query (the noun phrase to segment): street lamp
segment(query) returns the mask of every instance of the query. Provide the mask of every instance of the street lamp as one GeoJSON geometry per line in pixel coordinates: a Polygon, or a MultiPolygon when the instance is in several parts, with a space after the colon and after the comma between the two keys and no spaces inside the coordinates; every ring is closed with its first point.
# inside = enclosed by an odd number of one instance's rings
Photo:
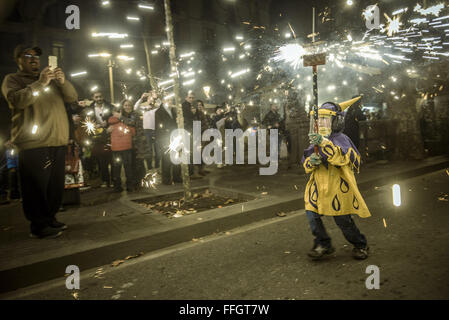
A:
{"type": "Polygon", "coordinates": [[[138,8],[146,10],[150,10],[153,11],[154,9],[155,8],[151,5],[145,4],[140,4],[139,3],[138,8]]]}
{"type": "Polygon", "coordinates": [[[113,76],[113,67],[115,66],[115,62],[111,59],[109,59],[107,67],[108,67],[109,71],[110,89],[111,104],[114,104],[115,101],[114,96],[113,76]]]}
{"type": "MultiPolygon", "coordinates": [[[[150,47],[148,41],[148,37],[145,31],[149,29],[149,23],[148,19],[146,15],[143,16],[142,36],[144,44],[144,48],[146,57],[148,72],[151,86],[154,90],[157,86],[155,80],[152,73],[150,54],[150,47]]],[[[152,11],[154,10],[154,6],[143,2],[139,4],[138,3],[138,8],[144,10],[148,11],[152,11]]],[[[154,54],[154,51],[152,51],[151,54],[154,54]]]]}
{"type": "MultiPolygon", "coordinates": [[[[107,66],[109,70],[109,79],[110,91],[110,95],[111,103],[113,104],[115,99],[114,98],[113,76],[113,68],[115,65],[115,61],[114,63],[113,59],[109,59],[107,66]]],[[[104,52],[101,53],[91,54],[88,55],[89,58],[98,57],[111,57],[111,54],[104,52]]]]}

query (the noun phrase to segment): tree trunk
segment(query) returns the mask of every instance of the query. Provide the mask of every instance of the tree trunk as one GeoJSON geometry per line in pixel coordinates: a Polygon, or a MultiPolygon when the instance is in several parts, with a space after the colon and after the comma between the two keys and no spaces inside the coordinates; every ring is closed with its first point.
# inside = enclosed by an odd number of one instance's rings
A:
{"type": "Polygon", "coordinates": [[[150,54],[149,43],[148,38],[150,34],[149,31],[149,25],[150,25],[146,17],[144,19],[144,25],[142,33],[142,37],[144,42],[144,46],[146,57],[147,64],[148,74],[150,78],[150,82],[152,89],[152,90],[156,90],[157,86],[154,78],[152,72],[150,54]]]}
{"type": "MultiPolygon", "coordinates": [[[[174,41],[173,27],[171,9],[170,4],[170,0],[164,0],[165,12],[166,18],[167,34],[170,45],[170,49],[169,54],[170,58],[171,70],[172,72],[178,74],[174,78],[174,86],[175,102],[177,110],[177,123],[179,129],[184,129],[184,120],[182,107],[180,95],[180,89],[179,74],[177,66],[176,55],[176,49],[174,41]]],[[[190,201],[191,197],[190,178],[187,164],[183,163],[181,165],[182,172],[182,176],[184,188],[184,197],[186,201],[190,201]]],[[[183,139],[184,146],[185,144],[183,139]]]]}

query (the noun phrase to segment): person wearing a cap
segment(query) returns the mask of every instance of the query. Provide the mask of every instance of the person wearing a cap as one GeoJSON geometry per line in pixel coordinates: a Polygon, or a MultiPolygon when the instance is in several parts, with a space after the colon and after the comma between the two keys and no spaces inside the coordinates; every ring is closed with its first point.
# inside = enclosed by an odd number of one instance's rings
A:
{"type": "Polygon", "coordinates": [[[40,238],[55,237],[60,235],[62,230],[67,229],[66,225],[56,220],[55,216],[61,205],[64,188],[65,162],[66,149],[69,139],[69,126],[67,114],[64,103],[72,103],[77,101],[78,97],[77,92],[70,82],[66,80],[63,72],[59,67],[52,70],[47,66],[41,71],[40,60],[42,50],[37,47],[19,45],[14,52],[14,57],[18,67],[18,72],[6,75],[2,84],[2,92],[7,101],[12,112],[11,142],[19,148],[19,172],[22,191],[22,204],[25,216],[30,222],[31,236],[40,238]]]}

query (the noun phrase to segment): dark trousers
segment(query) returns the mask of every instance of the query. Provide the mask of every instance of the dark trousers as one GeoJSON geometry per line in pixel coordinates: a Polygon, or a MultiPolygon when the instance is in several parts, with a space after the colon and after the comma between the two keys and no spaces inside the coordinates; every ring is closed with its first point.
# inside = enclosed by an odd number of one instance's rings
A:
{"type": "MultiPolygon", "coordinates": [[[[102,152],[104,153],[100,153],[96,156],[100,173],[102,181],[103,182],[109,184],[111,183],[111,177],[109,171],[109,166],[110,164],[112,168],[112,153],[110,152],[102,152]]],[[[111,175],[114,175],[113,171],[111,175]]],[[[112,179],[114,178],[113,176],[112,179]]]]}
{"type": "Polygon", "coordinates": [[[121,170],[123,164],[125,171],[127,190],[131,189],[135,186],[134,183],[135,178],[134,177],[134,172],[132,166],[132,150],[116,151],[112,151],[113,159],[113,167],[114,189],[121,189],[122,187],[121,174],[121,170]]]}
{"type": "Polygon", "coordinates": [[[155,168],[159,168],[160,159],[160,155],[158,143],[157,139],[155,136],[155,130],[149,129],[144,129],[144,133],[148,144],[149,146],[150,155],[149,156],[150,161],[149,164],[147,159],[147,163],[148,169],[152,169],[152,161],[153,155],[154,153],[155,164],[155,168]]]}
{"type": "Polygon", "coordinates": [[[133,172],[134,180],[136,187],[139,186],[140,183],[145,176],[146,172],[145,168],[144,159],[140,158],[137,158],[137,154],[136,149],[132,148],[132,168],[133,172]]]}
{"type": "Polygon", "coordinates": [[[7,164],[6,151],[5,149],[0,147],[0,196],[5,197],[7,196],[8,182],[8,173],[7,164]]]}
{"type": "Polygon", "coordinates": [[[162,155],[162,183],[165,184],[171,184],[172,178],[172,174],[173,176],[173,181],[176,182],[182,182],[181,173],[181,166],[179,165],[173,165],[170,158],[170,152],[163,152],[162,155]]]}
{"type": "Polygon", "coordinates": [[[20,199],[20,192],[19,179],[18,172],[16,168],[13,168],[9,169],[9,182],[10,198],[13,199],[20,199]]]}
{"type": "Polygon", "coordinates": [[[23,210],[27,219],[31,222],[31,231],[36,232],[48,226],[54,220],[62,202],[64,189],[65,173],[65,165],[66,145],[59,147],[47,147],[24,150],[19,152],[19,173],[22,196],[22,202],[23,210]]]}
{"type": "MultiPolygon", "coordinates": [[[[345,215],[341,216],[334,216],[335,222],[342,232],[347,241],[349,242],[357,248],[365,248],[367,245],[367,241],[364,235],[360,233],[359,229],[357,227],[351,217],[351,215],[345,215]]],[[[328,249],[331,245],[331,239],[328,235],[321,219],[321,215],[311,211],[305,211],[313,234],[315,236],[314,243],[315,246],[320,245],[328,249]]]]}

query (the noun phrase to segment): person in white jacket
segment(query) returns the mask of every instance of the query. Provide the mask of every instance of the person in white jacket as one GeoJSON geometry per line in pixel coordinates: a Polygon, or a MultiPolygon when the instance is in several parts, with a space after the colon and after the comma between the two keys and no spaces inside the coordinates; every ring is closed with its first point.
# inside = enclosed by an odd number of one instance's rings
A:
{"type": "Polygon", "coordinates": [[[155,135],[155,113],[159,108],[161,104],[161,100],[158,98],[157,93],[153,91],[154,92],[148,93],[143,93],[140,99],[136,102],[134,106],[134,110],[143,115],[143,125],[144,133],[148,143],[150,152],[149,157],[150,161],[147,164],[149,170],[153,168],[152,160],[154,155],[154,168],[159,168],[160,158],[160,154],[157,139],[155,135]]]}

